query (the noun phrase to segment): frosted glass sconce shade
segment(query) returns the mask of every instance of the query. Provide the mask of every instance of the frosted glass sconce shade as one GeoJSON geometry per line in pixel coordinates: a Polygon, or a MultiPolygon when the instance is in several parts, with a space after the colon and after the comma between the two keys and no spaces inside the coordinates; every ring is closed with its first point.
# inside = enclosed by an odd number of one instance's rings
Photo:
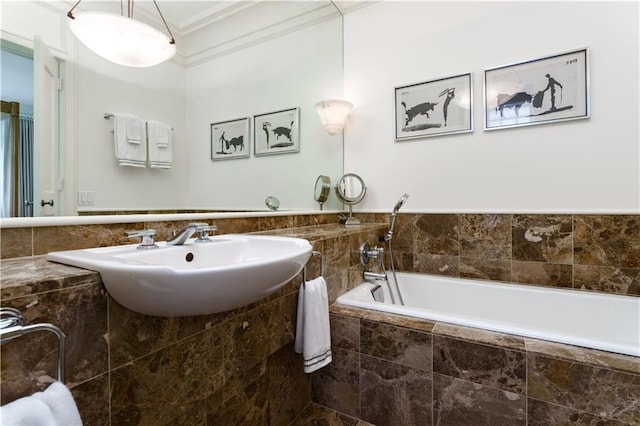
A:
{"type": "Polygon", "coordinates": [[[344,100],[337,100],[326,100],[318,102],[315,106],[315,108],[320,117],[323,126],[329,135],[334,135],[342,131],[346,123],[347,118],[353,107],[353,104],[344,100]]]}
{"type": "Polygon", "coordinates": [[[68,22],[72,32],[84,45],[100,56],[110,61],[121,65],[133,67],[150,67],[166,61],[175,55],[176,51],[175,42],[160,31],[146,24],[128,17],[114,14],[99,12],[86,12],[80,13],[68,22]]]}

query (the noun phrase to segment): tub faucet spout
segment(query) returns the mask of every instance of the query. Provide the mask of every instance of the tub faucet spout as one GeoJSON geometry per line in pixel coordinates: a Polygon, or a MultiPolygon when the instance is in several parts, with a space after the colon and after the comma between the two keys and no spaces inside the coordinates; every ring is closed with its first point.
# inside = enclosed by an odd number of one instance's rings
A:
{"type": "Polygon", "coordinates": [[[195,232],[199,233],[196,242],[204,242],[211,241],[208,235],[208,231],[217,231],[217,226],[211,226],[206,223],[190,223],[180,230],[181,231],[176,232],[173,238],[166,241],[166,245],[181,245],[185,243],[195,232]]]}

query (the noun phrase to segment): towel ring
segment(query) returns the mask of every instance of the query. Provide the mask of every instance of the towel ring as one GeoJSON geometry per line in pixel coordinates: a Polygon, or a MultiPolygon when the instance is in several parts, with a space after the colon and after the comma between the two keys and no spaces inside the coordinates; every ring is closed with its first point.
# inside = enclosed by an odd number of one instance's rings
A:
{"type": "Polygon", "coordinates": [[[56,335],[59,340],[59,345],[57,371],[58,381],[65,384],[66,368],[66,335],[55,325],[47,323],[41,323],[30,325],[26,325],[26,320],[20,311],[14,308],[2,307],[0,310],[0,344],[6,343],[25,334],[36,331],[48,331],[56,335]]]}
{"type": "MultiPolygon", "coordinates": [[[[323,276],[324,272],[323,271],[324,267],[323,262],[324,264],[324,259],[322,253],[318,251],[312,251],[311,256],[312,257],[316,256],[320,257],[320,269],[319,276],[323,276]]],[[[305,282],[306,283],[307,279],[307,275],[306,271],[307,265],[303,268],[303,286],[305,282]]]]}

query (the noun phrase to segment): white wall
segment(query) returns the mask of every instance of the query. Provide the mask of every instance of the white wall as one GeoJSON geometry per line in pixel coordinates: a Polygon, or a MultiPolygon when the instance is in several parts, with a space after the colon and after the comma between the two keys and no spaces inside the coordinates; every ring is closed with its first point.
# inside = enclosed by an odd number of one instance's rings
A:
{"type": "Polygon", "coordinates": [[[94,191],[96,205],[89,208],[98,210],[167,209],[184,209],[188,204],[186,191],[189,162],[188,145],[184,136],[185,128],[184,70],[182,66],[171,61],[149,68],[139,69],[119,66],[101,58],[78,42],[77,50],[76,77],[77,157],[78,191],[94,191]],[[104,120],[104,113],[129,113],[146,120],[162,121],[173,126],[173,167],[167,170],[118,166],[114,156],[113,120],[104,120]]]}
{"type": "MultiPolygon", "coordinates": [[[[190,144],[189,206],[196,209],[205,208],[240,210],[253,209],[266,209],[264,199],[269,195],[277,196],[281,203],[281,209],[313,210],[319,208],[313,197],[316,178],[321,174],[329,176],[334,184],[342,173],[342,139],[338,136],[328,136],[322,129],[313,105],[319,100],[342,96],[342,52],[341,19],[337,18],[313,26],[187,69],[186,87],[187,121],[186,138],[190,144]],[[252,145],[250,158],[216,161],[211,161],[210,124],[244,117],[292,108],[300,107],[300,152],[285,154],[254,157],[252,145]]],[[[342,208],[333,195],[326,208],[342,208]]]]}
{"type": "Polygon", "coordinates": [[[376,4],[345,16],[345,97],[355,104],[345,136],[345,172],[359,173],[367,183],[368,194],[357,210],[389,211],[404,191],[411,195],[403,211],[440,212],[587,212],[640,213],[639,108],[639,2],[388,2],[376,4]],[[591,57],[591,119],[483,132],[482,82],[484,69],[576,49],[589,46],[591,57]],[[474,89],[474,133],[394,142],[394,87],[458,74],[472,72],[474,89]]]}

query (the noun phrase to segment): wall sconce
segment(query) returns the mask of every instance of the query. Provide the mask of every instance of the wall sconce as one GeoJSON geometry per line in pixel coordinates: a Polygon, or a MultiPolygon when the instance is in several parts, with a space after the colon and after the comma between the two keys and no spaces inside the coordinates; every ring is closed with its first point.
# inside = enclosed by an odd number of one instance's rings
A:
{"type": "Polygon", "coordinates": [[[155,0],[152,1],[156,7],[169,34],[170,39],[160,31],[148,25],[133,19],[133,0],[127,0],[127,16],[101,12],[81,12],[76,16],[72,13],[82,0],[79,0],[67,14],[71,31],[84,45],[100,56],[110,61],[121,65],[133,67],[150,67],[166,61],[175,55],[176,51],[175,40],[155,0]]]}
{"type": "Polygon", "coordinates": [[[326,100],[318,102],[315,106],[315,108],[319,115],[323,126],[329,135],[334,135],[342,131],[346,123],[347,117],[353,108],[353,104],[344,100],[332,99],[334,100],[326,100]]]}

